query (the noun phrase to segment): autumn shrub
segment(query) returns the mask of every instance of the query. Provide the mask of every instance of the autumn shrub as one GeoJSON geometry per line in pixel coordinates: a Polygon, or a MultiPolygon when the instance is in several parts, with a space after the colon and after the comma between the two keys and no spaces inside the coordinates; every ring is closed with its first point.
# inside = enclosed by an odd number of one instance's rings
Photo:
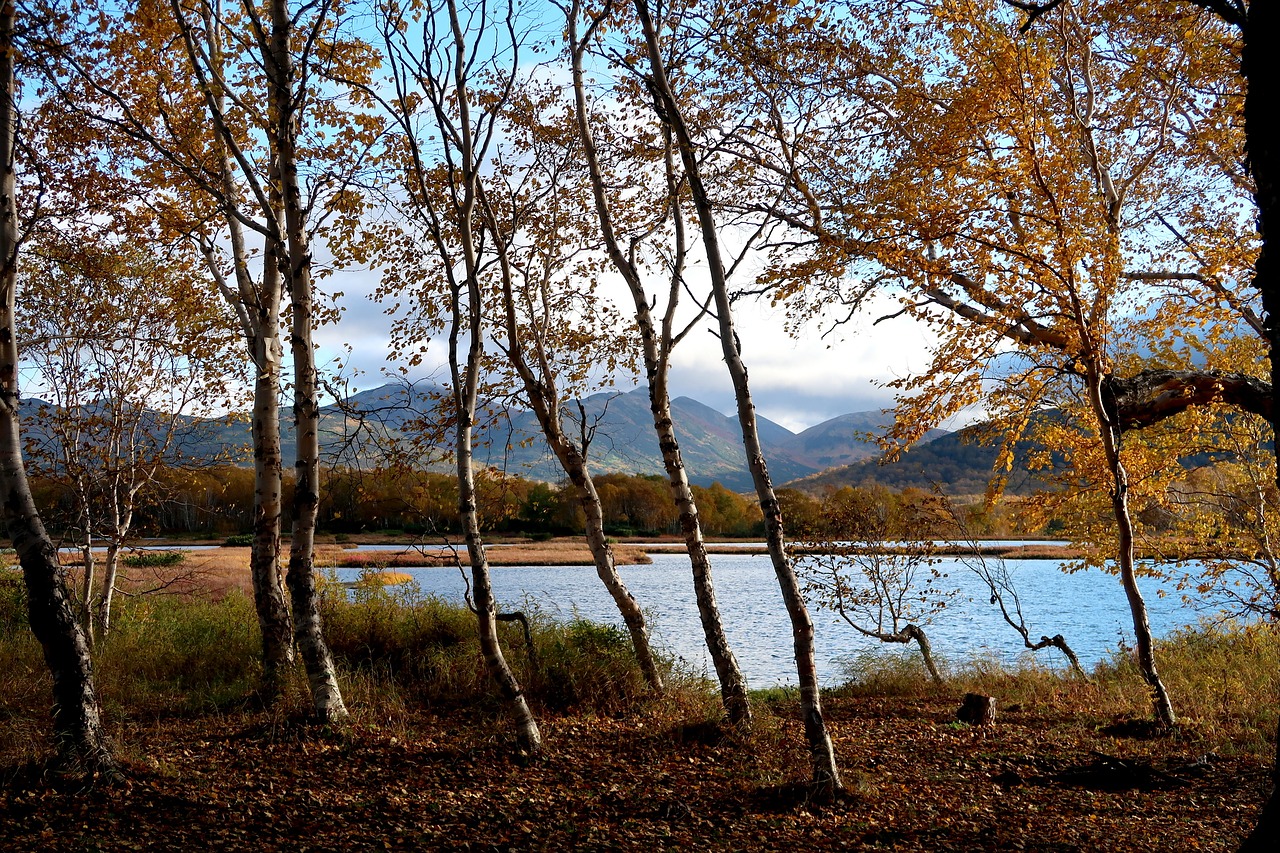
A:
{"type": "Polygon", "coordinates": [[[448,604],[438,598],[417,596],[415,588],[399,589],[375,585],[355,585],[351,599],[328,590],[323,600],[326,637],[338,663],[399,691],[428,706],[465,704],[486,690],[488,677],[479,656],[474,617],[463,608],[448,604]]]}
{"type": "MultiPolygon", "coordinates": [[[[1178,630],[1156,643],[1157,664],[1181,723],[1221,752],[1239,750],[1261,754],[1272,754],[1271,738],[1276,730],[1278,712],[1276,698],[1280,693],[1280,632],[1274,624],[1207,623],[1178,630]]],[[[1131,653],[1123,650],[1096,667],[1093,680],[1113,714],[1139,718],[1150,715],[1149,695],[1131,653]]]]}
{"type": "Polygon", "coordinates": [[[537,665],[528,678],[531,691],[541,704],[552,710],[587,708],[598,712],[619,713],[641,701],[646,692],[646,684],[635,658],[629,635],[618,627],[575,618],[566,623],[540,619],[535,621],[536,635],[537,665]]]}
{"type": "MultiPolygon", "coordinates": [[[[838,688],[840,694],[854,696],[904,696],[929,695],[938,689],[930,677],[919,654],[913,646],[908,649],[875,649],[859,651],[839,661],[840,671],[844,680],[838,688]]],[[[940,671],[946,676],[947,663],[935,654],[934,659],[940,671]]]]}
{"type": "MultiPolygon", "coordinates": [[[[497,706],[496,692],[479,651],[475,616],[465,607],[420,594],[414,584],[390,586],[356,583],[348,593],[329,584],[324,599],[325,634],[340,665],[388,691],[388,696],[434,707],[497,706]]],[[[498,625],[505,654],[531,701],[545,708],[559,710],[572,708],[612,714],[634,703],[645,691],[643,678],[633,656],[628,635],[619,629],[582,620],[558,623],[529,608],[527,616],[533,641],[531,652],[519,622],[503,621],[498,625]]]]}
{"type": "Polygon", "coordinates": [[[252,602],[244,594],[234,591],[216,602],[167,596],[147,596],[129,599],[117,606],[110,634],[99,642],[95,661],[104,702],[134,708],[161,705],[198,710],[246,695],[254,689],[258,675],[261,642],[252,602]]]}

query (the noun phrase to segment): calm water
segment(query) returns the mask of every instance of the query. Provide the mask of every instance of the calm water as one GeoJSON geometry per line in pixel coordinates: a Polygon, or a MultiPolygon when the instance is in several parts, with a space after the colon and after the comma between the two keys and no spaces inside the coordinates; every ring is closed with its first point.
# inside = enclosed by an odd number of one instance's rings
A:
{"type": "MultiPolygon", "coordinates": [[[[1132,627],[1119,578],[1094,569],[1066,575],[1053,560],[1008,560],[1004,562],[1018,592],[1033,642],[1043,635],[1063,634],[1086,667],[1114,652],[1121,643],[1133,647],[1132,627]]],[[[790,628],[768,556],[712,555],[717,597],[729,639],[752,688],[795,683],[790,628]]],[[[948,576],[935,584],[960,590],[926,627],[936,655],[962,661],[977,655],[990,655],[1012,663],[1025,653],[1020,637],[1003,622],[982,581],[956,560],[944,560],[936,567],[948,576]]],[[[654,553],[652,565],[621,567],[624,580],[648,614],[656,643],[701,670],[713,671],[706,655],[686,556],[654,553]]],[[[538,610],[561,619],[576,616],[623,626],[612,601],[592,567],[493,567],[493,589],[504,609],[538,610]]],[[[865,638],[833,614],[811,607],[817,634],[819,676],[828,684],[843,680],[842,664],[866,649],[902,649],[865,638]]],[[[1199,614],[1185,605],[1172,588],[1161,598],[1159,581],[1140,580],[1153,630],[1157,637],[1197,621],[1199,614]]],[[[423,593],[461,603],[465,586],[456,568],[400,569],[412,575],[423,593]]],[[[1048,649],[1035,653],[1042,663],[1057,667],[1066,664],[1059,651],[1048,649]]],[[[355,579],[359,570],[337,570],[340,580],[355,579]]]]}

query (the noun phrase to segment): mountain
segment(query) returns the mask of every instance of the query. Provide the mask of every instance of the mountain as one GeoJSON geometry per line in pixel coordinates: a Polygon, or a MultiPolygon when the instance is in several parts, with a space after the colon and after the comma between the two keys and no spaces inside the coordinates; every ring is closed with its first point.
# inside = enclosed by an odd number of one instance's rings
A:
{"type": "MultiPolygon", "coordinates": [[[[591,439],[589,458],[594,472],[663,475],[664,469],[652,424],[647,387],[625,393],[605,392],[592,395],[564,410],[567,428],[580,433],[584,412],[591,439]]],[[[888,413],[877,411],[845,415],[796,434],[769,419],[756,417],[774,483],[781,483],[814,474],[833,465],[871,456],[879,451],[871,434],[882,431],[890,420],[888,413]]],[[[741,442],[741,432],[736,416],[728,416],[690,397],[678,397],[672,401],[672,416],[681,445],[681,454],[692,482],[705,486],[717,481],[736,492],[753,489],[741,442]]],[[[444,390],[435,386],[390,384],[353,395],[341,406],[331,405],[322,409],[322,430],[327,448],[350,447],[355,435],[397,437],[412,420],[437,421],[444,390]]],[[[563,478],[557,462],[543,440],[534,414],[524,409],[498,406],[477,428],[477,461],[529,477],[554,482],[563,478]]],[[[286,454],[291,453],[291,440],[286,431],[286,454]]]]}
{"type": "MultiPolygon", "coordinates": [[[[376,465],[382,446],[408,447],[408,437],[424,424],[447,430],[448,396],[442,386],[393,383],[353,394],[341,403],[322,407],[320,431],[327,463],[376,465]]],[[[806,488],[822,470],[875,459],[879,451],[874,439],[892,421],[889,412],[875,411],[842,415],[797,434],[760,415],[756,419],[773,481],[779,484],[803,478],[806,488]]],[[[582,432],[583,414],[590,439],[589,459],[594,472],[662,475],[664,470],[652,423],[646,387],[625,393],[597,393],[565,408],[566,427],[574,434],[582,432]]],[[[690,397],[674,398],[671,412],[691,482],[704,486],[717,481],[733,491],[749,491],[753,488],[742,445],[738,421],[690,397]]],[[[564,476],[544,440],[532,411],[494,403],[477,416],[476,462],[533,479],[556,482],[564,476]]],[[[189,418],[193,427],[184,439],[182,452],[187,458],[225,459],[248,465],[252,457],[248,421],[239,419],[201,421],[189,418]]],[[[453,436],[446,431],[417,447],[417,465],[439,471],[452,470],[448,449],[453,436]]],[[[38,400],[23,402],[24,435],[43,438],[38,400]]],[[[291,408],[281,410],[283,455],[287,469],[295,451],[291,408]]],[[[924,441],[945,433],[934,430],[924,441]]]]}
{"type": "MultiPolygon", "coordinates": [[[[841,415],[779,441],[780,448],[820,471],[878,457],[881,451],[877,443],[878,436],[886,433],[893,423],[893,413],[887,409],[841,415]]],[[[920,443],[926,444],[949,433],[944,430],[933,429],[927,432],[920,443]]]]}
{"type": "MultiPolygon", "coordinates": [[[[787,485],[802,491],[816,493],[848,486],[883,485],[895,491],[910,487],[928,490],[936,485],[949,495],[976,495],[984,493],[992,476],[998,450],[997,446],[984,444],[979,441],[980,425],[941,435],[926,443],[918,443],[906,451],[895,462],[881,462],[879,457],[867,458],[802,478],[787,485]]],[[[1010,494],[1026,494],[1044,485],[1016,463],[1004,491],[1010,494]]],[[[1014,448],[1018,459],[1024,455],[1026,447],[1014,448]]]]}

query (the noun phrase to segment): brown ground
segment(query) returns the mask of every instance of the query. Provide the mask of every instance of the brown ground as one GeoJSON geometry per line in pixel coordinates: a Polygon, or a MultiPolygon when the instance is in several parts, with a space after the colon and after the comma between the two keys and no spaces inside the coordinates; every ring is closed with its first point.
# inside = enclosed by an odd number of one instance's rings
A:
{"type": "MultiPolygon", "coordinates": [[[[225,547],[187,552],[182,563],[174,567],[121,568],[127,576],[120,586],[129,591],[146,590],[164,586],[171,591],[212,596],[216,601],[234,587],[252,595],[252,584],[249,567],[250,547],[225,547]]],[[[317,568],[367,568],[372,571],[429,565],[447,568],[470,564],[464,545],[455,551],[443,546],[414,547],[406,544],[403,550],[360,552],[335,544],[317,545],[315,561],[317,568]]],[[[584,540],[567,539],[540,543],[525,542],[487,549],[490,565],[503,566],[538,565],[594,565],[593,560],[584,540]]],[[[633,546],[614,546],[615,559],[620,566],[652,562],[642,548],[633,546]]],[[[78,555],[66,553],[63,559],[73,574],[73,583],[78,583],[78,555]]]]}
{"type": "Polygon", "coordinates": [[[531,760],[511,756],[504,724],[485,715],[412,712],[392,725],[363,719],[345,733],[258,713],[139,720],[119,732],[130,760],[124,782],[85,791],[43,777],[35,767],[0,769],[0,849],[7,850],[779,850],[931,850],[1160,851],[1233,850],[1257,812],[1265,787],[1265,769],[1254,759],[1209,754],[1195,737],[1148,740],[1106,732],[1102,721],[1050,709],[1005,709],[992,727],[971,727],[953,723],[953,698],[831,699],[828,714],[850,796],[834,806],[808,802],[796,781],[804,776],[795,706],[784,703],[749,742],[724,737],[710,724],[680,726],[680,709],[643,712],[623,719],[544,717],[545,753],[531,760]]]}

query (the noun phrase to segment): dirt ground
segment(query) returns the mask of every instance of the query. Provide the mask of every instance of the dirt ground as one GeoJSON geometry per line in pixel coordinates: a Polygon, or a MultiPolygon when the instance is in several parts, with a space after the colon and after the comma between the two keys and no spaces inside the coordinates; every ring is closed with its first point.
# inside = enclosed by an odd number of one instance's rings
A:
{"type": "Polygon", "coordinates": [[[131,721],[117,731],[128,763],[123,781],[84,789],[33,765],[5,768],[0,802],[0,849],[7,850],[722,850],[947,850],[1140,851],[1233,850],[1251,825],[1267,788],[1266,768],[1255,758],[1214,754],[1192,733],[1147,740],[1140,728],[1047,708],[1004,708],[991,726],[967,726],[953,720],[957,701],[947,698],[833,698],[828,715],[849,795],[833,805],[810,801],[805,794],[802,740],[793,702],[784,701],[764,715],[751,738],[725,734],[712,724],[682,722],[679,710],[662,706],[622,718],[544,717],[545,751],[532,758],[513,755],[505,722],[483,714],[409,712],[393,721],[362,719],[343,732],[257,711],[131,721]]]}

